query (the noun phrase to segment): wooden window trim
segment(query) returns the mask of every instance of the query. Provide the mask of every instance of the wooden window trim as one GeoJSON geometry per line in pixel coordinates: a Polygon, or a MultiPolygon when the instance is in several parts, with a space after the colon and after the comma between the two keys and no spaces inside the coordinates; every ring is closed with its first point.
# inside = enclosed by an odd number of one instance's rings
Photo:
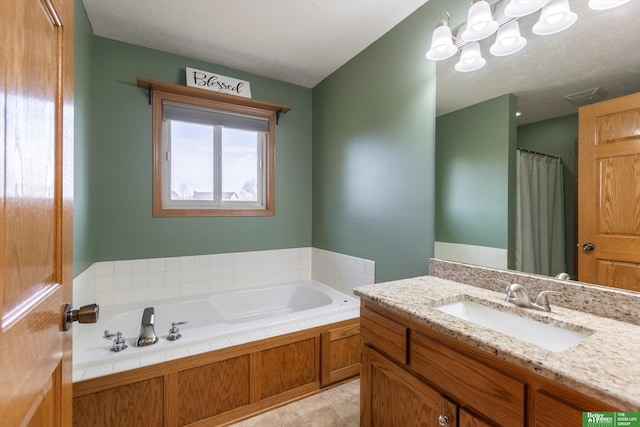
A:
{"type": "Polygon", "coordinates": [[[208,90],[138,78],[136,82],[138,86],[149,90],[150,102],[153,108],[153,217],[195,217],[218,216],[275,216],[275,127],[280,114],[288,112],[291,107],[210,91],[208,90]],[[162,165],[163,161],[162,138],[162,100],[169,100],[187,104],[195,105],[268,118],[269,123],[265,157],[264,208],[254,209],[168,209],[162,207],[162,165]]]}

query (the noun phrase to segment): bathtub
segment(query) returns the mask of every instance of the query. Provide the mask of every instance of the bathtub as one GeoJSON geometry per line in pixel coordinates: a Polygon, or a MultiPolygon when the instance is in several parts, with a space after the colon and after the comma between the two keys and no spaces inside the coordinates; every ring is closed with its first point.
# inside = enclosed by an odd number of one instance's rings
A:
{"type": "Polygon", "coordinates": [[[99,321],[95,324],[76,325],[73,348],[73,381],[76,382],[228,347],[353,318],[359,317],[359,300],[315,281],[307,280],[262,287],[245,289],[213,294],[204,294],[136,304],[117,305],[101,308],[99,321]],[[139,334],[142,314],[145,307],[155,307],[155,331],[160,339],[156,344],[144,347],[134,347],[139,334]],[[102,338],[107,329],[110,333],[121,332],[128,345],[128,349],[118,352],[110,351],[113,342],[102,338]],[[173,342],[166,339],[172,322],[188,322],[179,327],[182,338],[173,342]]]}

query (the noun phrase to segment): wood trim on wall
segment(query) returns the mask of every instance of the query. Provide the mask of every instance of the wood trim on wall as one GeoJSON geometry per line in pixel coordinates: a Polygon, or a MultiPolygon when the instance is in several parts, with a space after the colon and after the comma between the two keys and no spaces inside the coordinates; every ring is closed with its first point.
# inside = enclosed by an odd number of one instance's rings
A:
{"type": "Polygon", "coordinates": [[[153,123],[152,127],[153,151],[153,176],[152,209],[154,217],[185,217],[230,216],[248,217],[255,216],[275,216],[275,141],[276,125],[280,114],[290,111],[291,107],[201,89],[138,78],[137,82],[138,86],[149,90],[149,100],[153,107],[153,123]],[[218,208],[204,209],[168,209],[163,207],[162,200],[162,170],[164,158],[162,147],[162,103],[164,99],[189,104],[267,118],[269,123],[265,150],[264,179],[264,208],[230,209],[218,208]]]}
{"type": "Polygon", "coordinates": [[[137,86],[151,91],[152,92],[158,90],[165,92],[221,102],[227,104],[233,104],[239,106],[243,106],[268,111],[286,113],[291,110],[290,106],[251,99],[197,88],[163,82],[155,80],[137,77],[137,86]]]}

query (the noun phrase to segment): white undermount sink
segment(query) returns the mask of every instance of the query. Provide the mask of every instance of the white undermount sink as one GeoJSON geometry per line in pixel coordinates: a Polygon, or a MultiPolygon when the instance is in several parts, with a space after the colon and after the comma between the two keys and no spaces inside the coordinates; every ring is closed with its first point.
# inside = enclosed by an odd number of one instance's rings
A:
{"type": "Polygon", "coordinates": [[[587,335],[557,326],[539,322],[535,320],[511,314],[468,300],[462,300],[435,307],[435,309],[515,338],[544,348],[554,352],[561,352],[579,343],[589,335],[587,335]]]}

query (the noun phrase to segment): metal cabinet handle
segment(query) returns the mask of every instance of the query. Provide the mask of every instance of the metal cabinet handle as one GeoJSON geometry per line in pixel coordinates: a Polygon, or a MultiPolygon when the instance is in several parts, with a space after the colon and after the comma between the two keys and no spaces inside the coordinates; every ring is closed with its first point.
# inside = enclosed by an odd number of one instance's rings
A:
{"type": "Polygon", "coordinates": [[[83,306],[78,309],[73,309],[71,303],[66,303],[63,315],[63,331],[70,331],[73,322],[77,321],[80,323],[96,323],[99,317],[99,304],[92,304],[83,306]]]}
{"type": "Polygon", "coordinates": [[[447,426],[449,423],[449,418],[445,415],[440,415],[438,418],[438,422],[440,426],[447,426]]]}
{"type": "Polygon", "coordinates": [[[595,249],[595,245],[591,242],[587,242],[582,245],[582,249],[587,252],[593,251],[595,249]]]}

